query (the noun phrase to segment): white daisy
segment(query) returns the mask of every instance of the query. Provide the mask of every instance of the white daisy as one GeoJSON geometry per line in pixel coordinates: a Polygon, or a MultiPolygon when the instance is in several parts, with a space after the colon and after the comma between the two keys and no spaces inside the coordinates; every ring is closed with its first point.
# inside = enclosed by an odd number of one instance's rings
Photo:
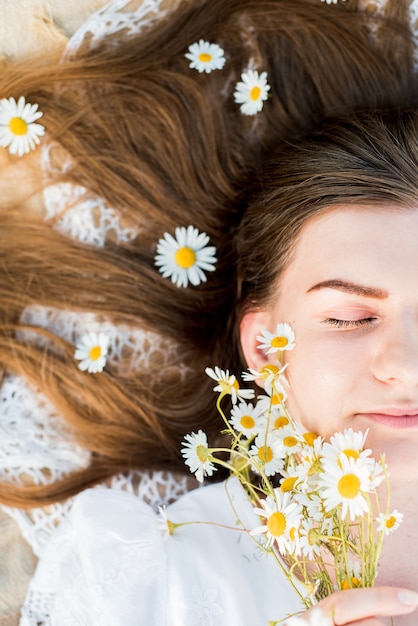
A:
{"type": "Polygon", "coordinates": [[[376,518],[376,522],[379,524],[377,529],[379,532],[383,531],[387,535],[388,535],[399,527],[403,520],[404,515],[396,509],[387,515],[382,513],[376,518]]]}
{"type": "Polygon", "coordinates": [[[282,494],[282,493],[275,491],[275,497],[268,495],[265,500],[261,501],[261,508],[254,508],[253,512],[260,516],[266,518],[267,523],[255,528],[250,531],[250,536],[255,536],[261,534],[266,534],[267,541],[265,546],[270,549],[276,541],[279,551],[284,555],[289,549],[289,541],[293,541],[290,536],[291,531],[298,528],[301,517],[301,508],[296,502],[292,500],[289,493],[282,494]]]}
{"type": "Polygon", "coordinates": [[[170,536],[172,536],[174,532],[176,525],[168,519],[166,511],[166,506],[164,505],[162,506],[158,506],[158,513],[157,526],[158,530],[162,533],[164,540],[168,540],[170,536]]]}
{"type": "Polygon", "coordinates": [[[303,438],[290,426],[284,426],[276,431],[280,438],[288,455],[295,454],[301,452],[305,444],[303,438]]]}
{"type": "Polygon", "coordinates": [[[258,434],[250,450],[250,453],[254,461],[255,469],[262,469],[267,476],[271,476],[280,472],[284,466],[285,448],[280,438],[273,433],[268,433],[267,436],[264,434],[258,434]]]}
{"type": "Polygon", "coordinates": [[[108,337],[103,333],[90,332],[82,337],[76,347],[74,358],[80,361],[78,366],[80,370],[95,373],[103,371],[106,364],[106,359],[109,343],[108,337]]]}
{"type": "Polygon", "coordinates": [[[7,99],[5,98],[0,100],[0,146],[8,149],[10,154],[21,156],[28,153],[40,143],[40,137],[44,135],[46,129],[40,124],[34,122],[44,115],[38,109],[38,105],[27,103],[22,95],[17,101],[11,97],[7,99]]]}
{"type": "Polygon", "coordinates": [[[207,42],[201,39],[198,43],[194,43],[188,47],[188,51],[185,55],[191,62],[189,66],[190,68],[198,70],[200,73],[204,72],[209,73],[214,70],[219,70],[223,68],[225,61],[224,50],[217,44],[207,42]]]}
{"type": "MultiPolygon", "coordinates": [[[[385,478],[385,469],[381,461],[376,461],[373,459],[366,459],[369,465],[369,490],[374,491],[382,482],[385,478]]],[[[387,476],[387,470],[386,473],[387,476]]]]}
{"type": "Polygon", "coordinates": [[[254,396],[254,390],[248,389],[240,389],[239,384],[235,376],[229,374],[229,370],[225,371],[216,366],[214,369],[207,367],[205,371],[207,375],[218,383],[212,390],[231,395],[232,403],[236,405],[237,399],[252,399],[254,396]]]}
{"type": "Polygon", "coordinates": [[[295,346],[295,336],[290,326],[285,323],[279,323],[275,333],[272,333],[267,330],[261,330],[262,336],[257,336],[257,340],[261,343],[256,348],[266,350],[266,354],[287,350],[292,350],[295,346]]]}
{"type": "Polygon", "coordinates": [[[267,82],[267,73],[263,72],[259,75],[256,70],[249,70],[241,74],[241,81],[237,83],[234,95],[235,102],[241,104],[240,109],[243,114],[248,115],[253,115],[262,110],[264,101],[267,100],[270,87],[267,82]]]}
{"type": "Polygon", "coordinates": [[[195,475],[198,481],[202,483],[205,476],[211,476],[216,469],[217,469],[211,461],[212,458],[208,443],[206,434],[200,429],[197,433],[189,434],[185,436],[184,446],[181,450],[182,455],[185,459],[185,463],[195,475]]]}
{"type": "Polygon", "coordinates": [[[323,489],[322,495],[326,511],[330,511],[341,504],[341,516],[344,520],[348,512],[351,520],[369,510],[368,504],[363,494],[369,491],[370,482],[369,469],[368,465],[360,459],[347,458],[345,455],[340,455],[338,463],[333,464],[327,463],[324,473],[319,476],[319,481],[323,489]]]}
{"type": "Polygon", "coordinates": [[[157,243],[157,253],[155,257],[155,264],[164,278],[171,278],[171,281],[179,287],[187,287],[189,282],[194,286],[206,281],[206,276],[203,270],[208,271],[214,271],[217,260],[215,256],[216,250],[214,246],[207,246],[210,237],[205,233],[200,233],[197,228],[191,226],[185,227],[177,227],[175,231],[175,239],[170,233],[165,233],[163,238],[157,243]]]}
{"type": "MultiPolygon", "coordinates": [[[[280,408],[271,407],[267,409],[261,413],[260,422],[260,431],[281,431],[276,434],[281,434],[282,429],[287,427],[290,423],[288,416],[284,414],[280,408]]],[[[257,409],[261,412],[260,405],[257,404],[257,409]]]]}
{"type": "Polygon", "coordinates": [[[314,555],[321,556],[321,544],[320,535],[321,537],[320,529],[314,524],[312,519],[304,519],[299,529],[299,543],[303,556],[310,560],[314,560],[314,555]]]}
{"type": "Polygon", "coordinates": [[[347,458],[351,458],[355,459],[368,457],[371,453],[370,449],[365,450],[364,447],[366,438],[368,434],[368,430],[364,433],[360,431],[355,432],[352,428],[344,429],[344,432],[335,433],[330,439],[330,443],[324,443],[322,453],[325,459],[332,462],[337,462],[341,454],[344,454],[347,458]]]}
{"type": "Polygon", "coordinates": [[[282,395],[281,401],[286,400],[286,394],[283,387],[283,383],[287,382],[283,374],[288,364],[283,365],[279,364],[268,363],[259,370],[255,370],[249,367],[247,372],[242,372],[242,379],[245,381],[254,381],[258,380],[264,382],[264,388],[269,395],[278,394],[282,395]]]}
{"type": "MultiPolygon", "coordinates": [[[[285,402],[287,398],[287,394],[282,383],[286,381],[283,377],[281,382],[275,381],[275,389],[274,394],[272,389],[269,389],[267,395],[261,393],[258,397],[258,404],[261,410],[270,410],[283,411],[282,406],[285,402]]],[[[266,371],[260,370],[259,374],[260,372],[266,379],[270,372],[266,371]]],[[[252,378],[252,374],[250,372],[247,378],[252,378]]]]}
{"type": "Polygon", "coordinates": [[[259,433],[262,427],[262,423],[260,414],[256,407],[253,404],[244,402],[240,402],[239,405],[232,406],[230,422],[234,429],[246,436],[248,439],[259,433]]]}

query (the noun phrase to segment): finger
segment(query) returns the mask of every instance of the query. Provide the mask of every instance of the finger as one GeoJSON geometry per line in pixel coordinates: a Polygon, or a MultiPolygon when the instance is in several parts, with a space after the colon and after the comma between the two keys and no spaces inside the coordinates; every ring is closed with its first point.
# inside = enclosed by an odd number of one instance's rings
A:
{"type": "Polygon", "coordinates": [[[337,592],[322,600],[318,605],[324,613],[332,617],[334,623],[338,626],[370,617],[400,615],[412,612],[418,606],[418,593],[401,588],[387,587],[373,587],[375,588],[351,589],[337,592]]]}

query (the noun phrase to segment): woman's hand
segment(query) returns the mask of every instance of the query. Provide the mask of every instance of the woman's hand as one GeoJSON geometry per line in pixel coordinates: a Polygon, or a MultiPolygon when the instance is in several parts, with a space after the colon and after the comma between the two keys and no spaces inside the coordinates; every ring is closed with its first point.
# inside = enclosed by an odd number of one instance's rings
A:
{"type": "Polygon", "coordinates": [[[301,618],[312,625],[319,624],[318,615],[312,616],[313,612],[321,608],[322,615],[330,618],[331,622],[337,626],[346,626],[355,623],[356,626],[381,626],[385,623],[378,617],[389,616],[397,616],[411,613],[418,606],[418,593],[403,588],[387,587],[376,587],[372,588],[351,589],[335,592],[320,602],[313,608],[303,614],[301,618]]]}

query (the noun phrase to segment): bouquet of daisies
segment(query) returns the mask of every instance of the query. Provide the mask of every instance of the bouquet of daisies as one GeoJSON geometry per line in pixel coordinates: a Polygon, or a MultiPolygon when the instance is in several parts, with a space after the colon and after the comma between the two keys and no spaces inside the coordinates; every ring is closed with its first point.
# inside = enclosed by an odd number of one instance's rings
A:
{"type": "Polygon", "coordinates": [[[390,512],[388,474],[384,456],[376,461],[365,446],[367,434],[350,429],[334,434],[328,443],[314,433],[306,432],[294,422],[285,405],[288,385],[284,374],[286,367],[281,361],[284,350],[292,350],[295,344],[292,329],[286,324],[278,324],[275,335],[265,330],[258,338],[260,347],[277,356],[274,362],[265,365],[260,371],[250,370],[241,376],[246,381],[263,380],[264,391],[253,403],[254,390],[242,389],[234,375],[217,367],[207,368],[206,373],[217,382],[213,390],[219,392],[217,407],[225,425],[221,433],[227,436],[229,447],[210,448],[205,433],[201,431],[186,436],[182,453],[188,466],[200,482],[216,470],[216,465],[227,467],[231,474],[237,476],[251,499],[260,523],[248,531],[264,550],[271,553],[299,594],[305,608],[309,608],[337,589],[373,586],[384,537],[400,525],[403,515],[396,510],[390,512]],[[233,408],[227,416],[221,408],[224,396],[230,396],[233,408]],[[386,489],[383,506],[377,490],[382,483],[386,489]],[[305,586],[305,593],[300,593],[301,583],[305,586]]]}

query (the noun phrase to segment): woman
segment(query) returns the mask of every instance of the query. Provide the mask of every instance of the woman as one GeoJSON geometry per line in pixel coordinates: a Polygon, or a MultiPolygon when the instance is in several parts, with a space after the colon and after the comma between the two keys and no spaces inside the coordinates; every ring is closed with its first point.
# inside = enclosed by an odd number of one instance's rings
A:
{"type": "MultiPolygon", "coordinates": [[[[71,445],[64,447],[65,473],[60,466],[60,458],[45,462],[46,472],[38,471],[36,485],[2,483],[0,493],[3,504],[26,507],[60,501],[119,472],[150,469],[184,472],[179,450],[185,432],[202,427],[216,440],[219,428],[209,380],[203,377],[204,366],[217,362],[237,372],[243,365],[235,332],[243,309],[243,330],[252,316],[254,302],[267,303],[247,289],[246,248],[234,249],[235,234],[245,228],[248,201],[259,162],[306,134],[322,117],[355,109],[404,105],[414,98],[411,46],[406,31],[397,24],[386,34],[382,23],[381,36],[372,40],[364,27],[373,25],[351,8],[298,2],[261,2],[248,1],[183,4],[174,15],[135,37],[119,41],[117,47],[97,45],[91,52],[87,44],[61,64],[43,64],[28,74],[27,67],[4,78],[3,97],[21,97],[38,104],[50,139],[44,157],[48,167],[45,185],[49,223],[29,216],[23,230],[20,216],[10,208],[2,216],[1,253],[6,265],[1,287],[2,327],[0,354],[9,388],[27,381],[53,404],[44,433],[62,422],[67,425],[58,435],[71,445]],[[183,258],[179,269],[168,271],[161,259],[178,227],[187,229],[190,225],[207,234],[218,251],[207,253],[201,264],[209,276],[188,272],[191,256],[183,258]],[[89,241],[84,230],[68,238],[59,233],[67,216],[86,201],[91,220],[104,217],[104,237],[89,241]],[[209,49],[222,66],[209,73],[197,63],[193,47],[203,37],[225,51],[209,49]],[[242,72],[257,72],[254,96],[258,114],[243,101],[242,72]],[[147,360],[137,357],[137,329],[144,347],[157,341],[160,349],[147,360]],[[87,347],[78,323],[83,322],[98,344],[87,347]],[[104,356],[110,356],[93,374],[83,371],[104,356]],[[238,301],[234,286],[242,273],[242,300],[238,301]],[[62,330],[63,320],[75,320],[70,332],[62,330]]],[[[61,624],[110,619],[112,624],[162,620],[174,600],[167,601],[163,585],[154,586],[155,577],[164,571],[164,552],[156,541],[156,567],[151,577],[149,563],[130,588],[126,566],[117,567],[113,578],[106,565],[115,561],[112,543],[100,581],[87,583],[64,527],[47,550],[31,589],[23,620],[33,618],[35,605],[46,606],[51,618],[34,615],[37,622],[49,619],[61,624]],[[155,610],[137,599],[146,582],[153,594],[162,591],[155,610]],[[53,575],[58,570],[65,571],[68,580],[53,575]]],[[[221,605],[199,589],[189,602],[175,604],[177,623],[197,623],[196,608],[211,604],[207,619],[215,619],[221,605]]],[[[95,515],[91,526],[84,524],[90,495],[75,507],[71,523],[80,520],[88,569],[96,552],[92,538],[102,539],[95,515]]],[[[155,515],[140,503],[136,518],[127,499],[129,517],[146,533],[155,527],[155,515]]],[[[227,616],[233,614],[237,598],[232,594],[227,616]]],[[[266,283],[270,289],[277,276],[277,268],[266,283]]],[[[138,546],[130,553],[137,567],[138,546]]],[[[197,252],[207,243],[205,236],[198,241],[197,252]]],[[[253,232],[242,237],[251,246],[253,232]]],[[[256,603],[253,619],[262,616],[256,603]]]]}
{"type": "MultiPolygon", "coordinates": [[[[415,454],[418,420],[418,302],[416,290],[418,213],[416,208],[418,149],[418,112],[412,111],[334,119],[306,140],[286,149],[286,159],[279,155],[260,172],[260,194],[250,203],[238,235],[242,301],[241,341],[246,359],[252,369],[260,371],[270,356],[257,348],[257,337],[263,328],[273,332],[279,322],[291,323],[298,343],[287,360],[289,387],[287,406],[298,424],[325,437],[345,428],[370,429],[368,442],[376,455],[386,453],[393,493],[393,504],[405,513],[404,525],[387,543],[379,569],[377,589],[354,589],[329,596],[318,605],[338,623],[381,624],[376,615],[396,615],[398,624],[413,624],[418,573],[413,552],[404,550],[413,533],[417,508],[415,454]]],[[[300,609],[300,602],[271,556],[263,556],[247,533],[243,534],[235,519],[250,532],[258,523],[243,488],[231,480],[189,493],[165,511],[167,541],[158,530],[157,514],[134,497],[103,489],[89,490],[77,498],[68,522],[52,538],[35,576],[34,588],[46,586],[55,597],[51,623],[71,624],[77,615],[82,623],[126,624],[135,623],[208,624],[267,624],[269,619],[282,619],[300,609]]]]}

